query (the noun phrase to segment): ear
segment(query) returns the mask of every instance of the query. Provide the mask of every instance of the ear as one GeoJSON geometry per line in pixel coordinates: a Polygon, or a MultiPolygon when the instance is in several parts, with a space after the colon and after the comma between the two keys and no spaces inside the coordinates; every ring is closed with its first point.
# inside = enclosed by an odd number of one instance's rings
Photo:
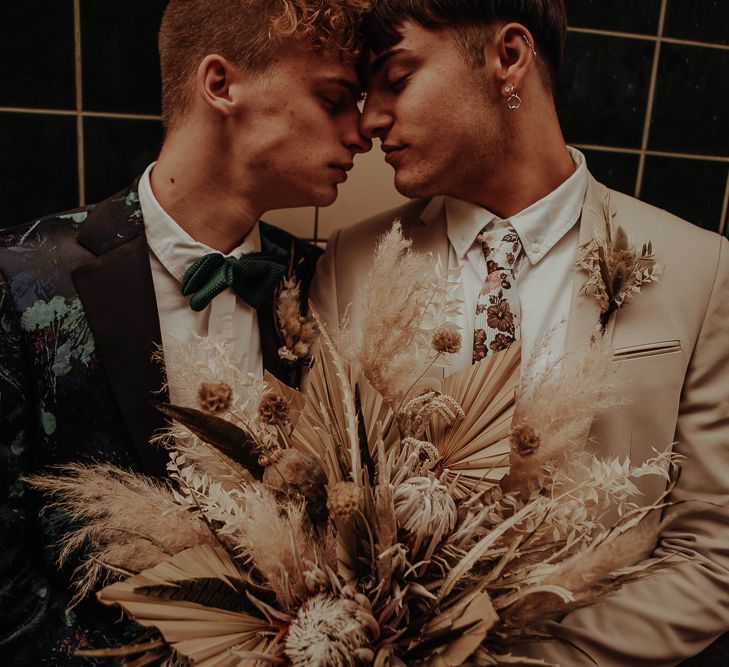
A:
{"type": "Polygon", "coordinates": [[[493,42],[498,60],[495,74],[500,87],[502,96],[509,97],[512,86],[515,91],[522,90],[527,75],[536,64],[536,55],[533,36],[524,25],[512,22],[498,28],[493,38],[493,42]]]}
{"type": "Polygon", "coordinates": [[[235,110],[234,98],[231,94],[231,86],[236,79],[237,70],[228,60],[218,55],[212,54],[206,56],[201,62],[198,68],[196,83],[198,93],[206,105],[217,113],[226,116],[232,115],[235,110]]]}

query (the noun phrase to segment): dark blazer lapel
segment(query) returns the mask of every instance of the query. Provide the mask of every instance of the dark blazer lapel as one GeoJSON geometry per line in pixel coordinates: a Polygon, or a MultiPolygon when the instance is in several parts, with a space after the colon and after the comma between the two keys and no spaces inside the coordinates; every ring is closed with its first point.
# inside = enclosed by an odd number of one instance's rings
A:
{"type": "MultiPolygon", "coordinates": [[[[308,308],[309,290],[315,272],[316,264],[323,251],[316,246],[305,242],[278,228],[261,220],[260,232],[263,245],[272,244],[286,253],[293,264],[294,270],[299,283],[302,313],[308,308]]],[[[299,386],[302,380],[302,364],[290,364],[279,356],[278,351],[283,344],[276,323],[276,299],[272,296],[258,311],[258,322],[264,370],[268,371],[281,381],[292,387],[299,386]]]]}
{"type": "Polygon", "coordinates": [[[296,381],[294,370],[279,357],[278,352],[281,344],[275,322],[275,304],[273,298],[258,309],[257,314],[263,365],[264,370],[268,371],[281,381],[290,386],[296,381]]]}
{"type": "Polygon", "coordinates": [[[164,418],[149,406],[149,399],[160,398],[159,392],[163,384],[163,374],[159,365],[151,361],[152,354],[161,341],[160,327],[146,241],[135,182],[131,189],[98,205],[79,229],[77,241],[98,256],[71,273],[96,342],[98,351],[118,405],[146,472],[157,475],[163,474],[166,457],[163,451],[149,444],[150,436],[165,425],[164,418]]]}

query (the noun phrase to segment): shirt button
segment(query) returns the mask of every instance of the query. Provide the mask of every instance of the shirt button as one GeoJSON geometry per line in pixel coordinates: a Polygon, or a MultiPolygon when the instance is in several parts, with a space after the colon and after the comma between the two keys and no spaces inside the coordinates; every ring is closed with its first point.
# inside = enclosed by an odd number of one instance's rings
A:
{"type": "Polygon", "coordinates": [[[536,242],[531,244],[530,248],[533,254],[534,253],[539,253],[541,246],[537,243],[536,242]]]}

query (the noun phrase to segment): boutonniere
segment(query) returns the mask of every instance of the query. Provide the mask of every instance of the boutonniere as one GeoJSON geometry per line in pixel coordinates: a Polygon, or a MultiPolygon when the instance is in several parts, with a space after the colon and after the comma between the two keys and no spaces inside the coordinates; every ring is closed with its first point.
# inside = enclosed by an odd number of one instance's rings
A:
{"type": "Polygon", "coordinates": [[[621,226],[615,227],[613,220],[616,214],[608,194],[603,203],[603,207],[600,213],[604,224],[603,229],[596,230],[594,238],[579,248],[576,267],[586,271],[588,276],[579,293],[583,295],[592,295],[598,302],[601,309],[598,325],[599,336],[604,335],[610,318],[615,312],[641,291],[642,286],[657,281],[662,268],[657,265],[654,257],[651,241],[644,243],[639,251],[621,226]]]}
{"type": "Polygon", "coordinates": [[[294,269],[294,252],[292,247],[288,271],[277,290],[275,296],[275,316],[276,328],[282,345],[278,350],[279,357],[284,361],[292,365],[301,364],[310,365],[312,360],[311,351],[312,346],[318,334],[318,329],[314,319],[307,311],[306,304],[302,305],[301,292],[301,286],[294,269]]]}

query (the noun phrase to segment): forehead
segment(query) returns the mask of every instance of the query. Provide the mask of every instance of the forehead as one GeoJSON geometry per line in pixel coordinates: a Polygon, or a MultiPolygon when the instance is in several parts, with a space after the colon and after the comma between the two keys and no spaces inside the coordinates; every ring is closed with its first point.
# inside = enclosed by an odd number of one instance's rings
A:
{"type": "Polygon", "coordinates": [[[323,51],[312,46],[308,43],[297,40],[282,44],[277,50],[271,68],[286,72],[294,72],[299,75],[308,76],[315,78],[323,75],[340,76],[350,76],[356,78],[356,71],[354,65],[343,60],[339,53],[332,49],[323,51]]]}
{"type": "Polygon", "coordinates": [[[440,59],[457,53],[457,47],[454,37],[454,30],[447,26],[436,28],[427,28],[411,20],[407,20],[402,23],[398,31],[401,36],[401,40],[385,51],[378,53],[370,52],[368,56],[368,76],[374,76],[392,58],[397,57],[413,56],[423,59],[440,59]]]}

